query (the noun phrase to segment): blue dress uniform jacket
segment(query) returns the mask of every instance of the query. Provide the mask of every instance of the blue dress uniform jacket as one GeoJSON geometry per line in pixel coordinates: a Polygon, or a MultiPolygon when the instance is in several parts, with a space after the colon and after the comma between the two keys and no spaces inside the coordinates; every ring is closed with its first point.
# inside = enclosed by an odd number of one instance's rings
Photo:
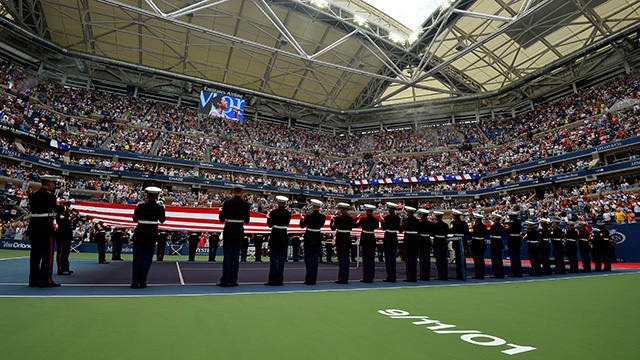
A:
{"type": "Polygon", "coordinates": [[[531,263],[532,271],[532,276],[541,276],[542,274],[541,268],[540,251],[540,247],[539,243],[540,237],[540,232],[537,230],[528,230],[523,239],[526,241],[528,250],[529,258],[531,263]]]}
{"type": "Polygon", "coordinates": [[[248,224],[250,220],[250,205],[239,196],[234,196],[224,202],[219,214],[219,218],[220,222],[225,223],[223,234],[223,251],[224,255],[223,262],[223,270],[219,285],[222,286],[236,286],[239,267],[239,258],[243,240],[245,236],[244,229],[244,224],[248,224]]]}
{"type": "Polygon", "coordinates": [[[37,191],[29,196],[29,202],[32,213],[33,214],[26,232],[30,239],[31,246],[30,261],[29,286],[48,286],[54,284],[52,278],[54,230],[53,223],[53,214],[57,208],[56,197],[45,188],[41,188],[37,191]]]}
{"type": "Polygon", "coordinates": [[[575,229],[566,229],[564,232],[564,236],[566,247],[566,251],[569,262],[569,266],[570,268],[569,272],[574,273],[578,273],[579,271],[577,254],[578,248],[577,249],[578,243],[577,245],[578,237],[578,231],[575,229]]]}
{"type": "Polygon", "coordinates": [[[133,245],[133,258],[132,281],[131,287],[136,288],[146,287],[146,283],[148,274],[152,261],[156,242],[158,241],[158,222],[164,223],[166,221],[165,208],[154,201],[151,201],[138,205],[134,211],[133,222],[139,222],[132,237],[133,245]]]}
{"type": "Polygon", "coordinates": [[[420,270],[419,279],[427,281],[430,280],[431,266],[431,256],[430,254],[432,245],[431,238],[433,232],[434,226],[432,222],[428,220],[420,220],[418,230],[418,256],[420,263],[420,270]]]}
{"type": "Polygon", "coordinates": [[[454,250],[455,254],[456,262],[456,272],[457,278],[461,280],[465,278],[466,274],[466,262],[464,253],[460,245],[465,245],[465,238],[471,235],[470,234],[468,224],[464,221],[460,220],[456,220],[451,222],[448,233],[452,235],[452,246],[454,250]],[[462,240],[463,244],[458,243],[462,240]]]}
{"type": "Polygon", "coordinates": [[[486,244],[485,239],[488,234],[489,236],[489,231],[485,224],[474,224],[472,228],[471,241],[471,250],[474,263],[475,278],[480,279],[484,279],[485,275],[485,269],[484,254],[486,250],[486,244]]]}
{"type": "Polygon", "coordinates": [[[509,251],[509,255],[511,264],[512,276],[517,277],[522,277],[522,269],[520,253],[522,242],[521,238],[522,226],[519,221],[510,221],[507,225],[507,247],[509,251]]]}
{"type": "Polygon", "coordinates": [[[347,214],[342,214],[336,217],[332,220],[330,225],[331,229],[336,231],[336,248],[339,270],[337,283],[347,283],[349,279],[349,268],[350,264],[349,262],[351,243],[351,237],[350,233],[356,224],[354,218],[347,214]]]}
{"type": "Polygon", "coordinates": [[[381,227],[384,231],[383,245],[383,249],[385,261],[385,266],[387,274],[387,278],[385,280],[389,282],[396,282],[396,259],[398,243],[398,238],[397,234],[400,226],[400,218],[395,214],[388,214],[382,219],[381,227]]]}
{"type": "Polygon", "coordinates": [[[583,272],[591,272],[591,244],[589,243],[590,233],[587,229],[583,229],[578,231],[578,238],[580,255],[583,267],[583,272]]]}
{"type": "Polygon", "coordinates": [[[434,241],[433,243],[434,255],[436,259],[436,266],[438,270],[438,280],[448,280],[447,250],[447,244],[446,237],[449,231],[449,227],[441,219],[434,223],[433,228],[433,233],[434,241]]]}
{"type": "Polygon", "coordinates": [[[550,261],[551,243],[551,230],[548,228],[543,226],[539,231],[540,237],[540,258],[542,266],[542,271],[543,275],[551,275],[550,261]]]}
{"type": "Polygon", "coordinates": [[[503,237],[506,236],[505,232],[505,228],[500,224],[495,222],[490,226],[489,233],[491,239],[490,243],[491,261],[494,277],[499,278],[504,278],[503,252],[504,246],[503,237]]]}
{"type": "Polygon", "coordinates": [[[362,251],[363,273],[363,282],[373,282],[375,275],[375,252],[376,240],[374,232],[379,226],[379,219],[371,215],[366,215],[368,216],[358,218],[355,223],[354,227],[361,227],[362,231],[360,243],[362,251]]]}
{"type": "MultiPolygon", "coordinates": [[[[272,227],[269,239],[270,249],[270,270],[267,284],[272,285],[282,285],[284,280],[284,266],[286,259],[288,244],[287,228],[291,219],[291,212],[283,207],[278,207],[270,212],[267,222],[267,226],[272,227]]],[[[256,252],[261,250],[256,249],[256,252]]]]}
{"type": "Polygon", "coordinates": [[[326,216],[318,211],[313,211],[313,212],[302,217],[300,223],[300,228],[305,228],[307,229],[304,236],[304,258],[306,270],[305,281],[304,283],[308,285],[315,285],[317,280],[318,262],[321,255],[322,236],[321,229],[324,225],[326,221],[326,216]]]}
{"type": "Polygon", "coordinates": [[[420,221],[414,216],[411,216],[403,220],[403,221],[399,231],[404,233],[404,256],[407,270],[407,281],[413,282],[417,281],[417,268],[418,250],[419,240],[418,233],[420,225],[420,221]]]}

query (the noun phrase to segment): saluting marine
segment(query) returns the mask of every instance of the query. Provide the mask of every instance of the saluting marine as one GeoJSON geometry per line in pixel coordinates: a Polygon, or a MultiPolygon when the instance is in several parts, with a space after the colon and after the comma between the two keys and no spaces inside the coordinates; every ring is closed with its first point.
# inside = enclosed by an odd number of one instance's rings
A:
{"type": "Polygon", "coordinates": [[[568,222],[567,224],[569,228],[565,230],[564,235],[565,242],[566,246],[566,250],[570,268],[569,273],[578,273],[579,271],[577,256],[577,252],[578,250],[577,246],[578,232],[574,227],[574,222],[568,222]]]}
{"type": "Polygon", "coordinates": [[[158,222],[163,223],[166,221],[165,208],[157,202],[158,195],[162,190],[154,186],[145,188],[147,195],[147,202],[137,205],[134,211],[133,217],[133,221],[138,223],[132,238],[133,246],[133,256],[132,279],[131,288],[145,288],[148,273],[152,263],[155,245],[158,240],[158,222]]]}
{"type": "Polygon", "coordinates": [[[523,238],[526,241],[528,250],[529,257],[532,269],[532,276],[541,276],[542,274],[540,263],[540,247],[539,243],[540,233],[535,227],[536,223],[531,221],[526,221],[525,224],[528,229],[526,233],[523,238]]]}
{"type": "Polygon", "coordinates": [[[407,217],[402,222],[399,231],[400,232],[404,233],[404,256],[407,274],[407,279],[404,281],[413,282],[417,282],[417,268],[418,248],[419,242],[418,237],[418,233],[420,225],[420,221],[414,216],[416,209],[405,205],[405,210],[407,213],[407,217]]]}
{"type": "Polygon", "coordinates": [[[494,275],[492,276],[495,278],[504,279],[503,251],[504,247],[503,237],[506,235],[505,229],[501,223],[502,216],[495,212],[491,214],[492,219],[492,223],[489,230],[491,240],[490,241],[491,262],[494,275]]]}
{"type": "Polygon", "coordinates": [[[552,275],[550,264],[551,240],[551,231],[548,226],[550,222],[548,219],[541,219],[539,222],[541,227],[539,231],[540,237],[540,256],[542,267],[542,271],[543,275],[552,275]]]}
{"type": "Polygon", "coordinates": [[[312,198],[311,202],[313,211],[309,214],[302,216],[300,223],[300,228],[306,228],[304,236],[304,256],[306,271],[305,280],[304,284],[309,285],[315,285],[317,280],[318,264],[318,260],[321,255],[322,237],[321,230],[326,221],[326,216],[318,211],[323,204],[323,202],[312,198]]]}
{"type": "Polygon", "coordinates": [[[550,235],[553,248],[553,253],[555,262],[555,266],[558,274],[565,274],[566,272],[564,249],[563,241],[564,235],[563,230],[559,228],[559,220],[555,218],[552,222],[552,227],[550,231],[550,235]]]}
{"type": "Polygon", "coordinates": [[[587,273],[591,272],[591,259],[590,255],[591,251],[591,244],[589,243],[590,233],[586,228],[586,222],[581,221],[577,224],[579,224],[578,238],[579,245],[578,243],[582,263],[583,267],[583,272],[587,273]]]}
{"type": "Polygon", "coordinates": [[[387,205],[389,213],[382,219],[381,226],[382,230],[384,230],[383,247],[387,277],[382,281],[389,282],[396,282],[396,260],[398,244],[398,230],[400,226],[400,218],[395,214],[395,210],[399,207],[394,203],[388,202],[387,205]]]}
{"type": "Polygon", "coordinates": [[[434,255],[436,259],[436,265],[438,272],[437,280],[448,280],[447,248],[447,244],[446,237],[449,231],[449,228],[446,223],[442,220],[444,213],[439,211],[433,211],[436,220],[433,226],[433,235],[434,239],[433,243],[434,255]]]}
{"type": "Polygon", "coordinates": [[[507,234],[507,247],[509,252],[512,274],[513,277],[522,277],[522,267],[520,254],[522,243],[521,237],[522,227],[520,223],[517,219],[518,213],[516,212],[510,212],[509,215],[510,220],[507,224],[506,228],[507,234]]]}
{"type": "Polygon", "coordinates": [[[486,244],[485,239],[489,232],[486,226],[482,221],[484,217],[482,214],[474,213],[473,215],[475,222],[471,230],[471,248],[474,265],[475,274],[474,279],[485,279],[485,269],[484,254],[486,250],[486,244]]]}
{"type": "Polygon", "coordinates": [[[242,190],[244,186],[237,184],[233,186],[233,197],[225,201],[220,209],[219,218],[220,222],[225,224],[223,232],[223,250],[224,254],[222,275],[217,286],[228,287],[237,286],[240,252],[245,235],[244,230],[244,224],[249,224],[250,220],[250,206],[246,201],[242,199],[242,190]]]}
{"type": "Polygon", "coordinates": [[[373,212],[376,208],[374,205],[365,204],[366,216],[362,217],[358,217],[354,226],[362,228],[360,243],[362,253],[363,271],[363,278],[359,281],[366,283],[370,283],[374,281],[375,273],[375,252],[376,240],[374,232],[379,226],[379,219],[373,216],[373,212]]]}
{"type": "MultiPolygon", "coordinates": [[[[288,240],[287,229],[291,220],[291,212],[285,207],[289,199],[284,196],[276,196],[278,207],[270,212],[267,221],[267,226],[271,228],[269,240],[270,252],[270,268],[268,282],[264,285],[275,286],[283,285],[284,277],[284,269],[288,247],[288,240]]],[[[256,253],[262,250],[256,248],[256,253]]]]}
{"type": "Polygon", "coordinates": [[[451,213],[453,217],[449,227],[449,232],[452,236],[451,241],[455,253],[456,269],[456,273],[457,279],[464,280],[466,275],[466,262],[464,253],[462,249],[460,241],[465,242],[465,237],[470,236],[468,224],[461,219],[462,212],[454,209],[451,213]]]}
{"type": "Polygon", "coordinates": [[[348,214],[348,212],[350,205],[342,202],[338,204],[341,214],[333,219],[330,224],[330,229],[336,231],[335,237],[339,271],[338,278],[335,282],[341,284],[347,284],[349,279],[350,254],[349,254],[351,247],[351,236],[350,234],[355,225],[355,219],[348,214]]]}

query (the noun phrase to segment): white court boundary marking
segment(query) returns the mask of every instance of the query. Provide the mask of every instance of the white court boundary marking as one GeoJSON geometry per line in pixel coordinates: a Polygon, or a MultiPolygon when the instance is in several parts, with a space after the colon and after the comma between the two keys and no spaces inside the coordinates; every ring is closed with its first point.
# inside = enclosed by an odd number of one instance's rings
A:
{"type": "MultiPolygon", "coordinates": [[[[633,271],[633,272],[602,274],[543,279],[519,280],[495,282],[468,283],[433,285],[402,286],[386,287],[376,287],[340,289],[322,289],[269,291],[247,292],[223,293],[189,294],[156,294],[124,295],[0,295],[0,298],[128,298],[151,297],[173,297],[218,296],[247,295],[258,295],[304,293],[323,292],[339,292],[356,291],[379,290],[411,289],[420,288],[433,288],[467,286],[492,285],[512,284],[547,281],[555,281],[579,279],[589,278],[638,274],[640,271],[633,271]]],[[[169,285],[151,285],[148,287],[165,286],[171,286],[169,285]]],[[[89,286],[97,286],[95,285],[86,285],[89,286]]]]}
{"type": "Polygon", "coordinates": [[[185,284],[182,272],[180,267],[179,262],[176,261],[176,265],[180,281],[181,285],[185,285],[185,284]]]}

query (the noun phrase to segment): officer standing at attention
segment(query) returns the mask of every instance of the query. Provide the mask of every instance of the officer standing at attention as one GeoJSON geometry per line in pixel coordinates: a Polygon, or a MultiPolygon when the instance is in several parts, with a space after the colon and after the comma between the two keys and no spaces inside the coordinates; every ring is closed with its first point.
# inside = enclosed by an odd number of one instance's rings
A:
{"type": "Polygon", "coordinates": [[[565,230],[564,235],[564,240],[565,238],[567,256],[569,260],[569,266],[570,268],[569,273],[578,273],[579,271],[577,256],[578,249],[577,247],[578,231],[574,228],[575,224],[572,222],[567,222],[568,227],[569,228],[565,230]]]}
{"type": "MultiPolygon", "coordinates": [[[[264,285],[275,286],[279,286],[283,285],[284,277],[284,268],[288,247],[288,240],[287,229],[291,220],[291,212],[285,207],[289,199],[284,196],[276,196],[278,207],[270,212],[267,219],[267,226],[271,228],[269,240],[270,252],[270,268],[268,282],[264,285]]],[[[256,249],[256,252],[261,250],[256,249]]]]}
{"type": "Polygon", "coordinates": [[[451,214],[453,218],[449,227],[449,232],[452,236],[452,246],[455,252],[456,270],[456,275],[458,280],[464,280],[466,272],[466,261],[463,249],[461,248],[465,241],[465,237],[470,236],[469,227],[467,223],[461,219],[462,212],[454,209],[451,214]]]}
{"type": "Polygon", "coordinates": [[[602,241],[601,236],[602,234],[600,229],[595,226],[592,230],[589,240],[591,244],[593,250],[593,254],[595,267],[595,272],[601,272],[602,270],[603,255],[602,250],[602,241]]]}
{"type": "Polygon", "coordinates": [[[255,262],[262,262],[261,258],[262,256],[262,248],[264,239],[264,235],[262,234],[254,234],[253,237],[254,249],[254,254],[255,262]]]}
{"type": "Polygon", "coordinates": [[[555,266],[558,274],[565,274],[566,272],[564,249],[563,240],[564,236],[564,232],[559,226],[559,220],[555,218],[552,222],[552,227],[550,231],[550,235],[553,248],[553,253],[555,262],[555,266]]]}
{"type": "Polygon", "coordinates": [[[300,237],[298,235],[294,235],[291,240],[292,248],[292,261],[295,262],[299,262],[300,253],[301,241],[300,237]]]}
{"type": "Polygon", "coordinates": [[[398,230],[400,226],[400,218],[395,214],[395,210],[399,207],[396,203],[387,202],[386,204],[388,208],[389,214],[382,219],[381,226],[382,230],[384,230],[383,247],[387,277],[382,281],[389,282],[396,282],[396,260],[398,244],[398,230]]]}
{"type": "Polygon", "coordinates": [[[212,233],[210,237],[209,238],[209,256],[208,261],[212,262],[216,262],[216,256],[218,247],[218,243],[220,240],[220,233],[212,233]]]}
{"type": "Polygon", "coordinates": [[[419,241],[418,233],[420,225],[420,221],[415,216],[416,209],[409,206],[405,206],[405,210],[407,213],[407,217],[403,220],[399,230],[400,232],[404,233],[404,258],[406,267],[407,277],[404,281],[413,282],[417,282],[417,265],[419,241]]]}
{"type": "Polygon", "coordinates": [[[507,246],[509,253],[512,273],[511,277],[522,277],[522,268],[520,252],[521,250],[522,242],[521,238],[522,226],[517,219],[518,213],[516,212],[510,212],[509,215],[510,220],[507,224],[506,228],[507,232],[507,246]]]}
{"type": "Polygon", "coordinates": [[[485,279],[485,269],[484,254],[486,250],[485,236],[489,235],[489,231],[484,223],[482,222],[483,218],[483,214],[474,213],[473,215],[475,222],[471,230],[471,234],[472,238],[471,243],[471,249],[474,265],[475,274],[474,279],[485,279]]]}
{"type": "Polygon", "coordinates": [[[598,224],[601,234],[602,243],[603,251],[603,258],[604,266],[603,271],[612,271],[611,264],[613,258],[615,253],[615,240],[611,238],[610,233],[606,228],[606,224],[603,222],[598,224]]]}
{"type": "Polygon", "coordinates": [[[188,257],[188,261],[195,261],[195,257],[198,246],[198,244],[200,240],[200,234],[196,232],[190,232],[188,237],[189,251],[188,257]]]}
{"type": "Polygon", "coordinates": [[[379,226],[379,219],[373,216],[373,212],[376,208],[375,206],[368,204],[364,205],[366,213],[366,216],[362,217],[358,216],[354,227],[361,227],[362,229],[360,244],[362,251],[363,273],[363,277],[360,281],[364,283],[373,283],[375,276],[375,254],[376,240],[374,232],[379,226]]]}
{"type": "Polygon", "coordinates": [[[586,222],[580,221],[579,226],[578,236],[580,255],[583,267],[583,272],[587,273],[591,273],[591,259],[590,254],[592,249],[589,240],[591,234],[586,228],[586,222]]]}
{"type": "Polygon", "coordinates": [[[164,206],[158,203],[157,198],[162,189],[152,186],[145,189],[147,196],[147,202],[137,205],[134,211],[133,217],[133,221],[138,223],[132,238],[133,244],[133,258],[132,279],[131,288],[145,288],[147,277],[152,261],[156,242],[158,241],[158,222],[163,223],[166,221],[165,210],[164,206]]]}
{"type": "Polygon", "coordinates": [[[419,209],[418,212],[420,216],[420,221],[418,229],[418,256],[420,263],[420,269],[419,280],[430,281],[431,259],[431,255],[430,255],[432,244],[431,236],[433,232],[433,223],[428,218],[430,211],[425,209],[419,209]]]}
{"type": "Polygon", "coordinates": [[[120,228],[116,228],[112,234],[111,238],[112,242],[112,256],[111,260],[122,261],[121,254],[123,244],[124,234],[123,230],[120,228]]]}
{"type": "Polygon", "coordinates": [[[326,216],[318,211],[323,204],[323,202],[312,198],[311,202],[313,210],[310,214],[304,215],[301,217],[300,224],[300,228],[306,228],[304,239],[304,256],[306,271],[304,284],[309,285],[315,285],[317,280],[318,265],[318,261],[321,254],[322,238],[321,230],[326,221],[326,216]]]}
{"type": "Polygon", "coordinates": [[[539,222],[541,227],[539,231],[540,239],[540,258],[542,266],[542,275],[551,275],[550,259],[551,245],[551,231],[548,226],[550,221],[547,219],[541,219],[539,222]]]}
{"type": "Polygon", "coordinates": [[[29,287],[56,287],[61,285],[52,280],[53,258],[54,228],[53,224],[54,214],[58,206],[56,197],[51,193],[55,186],[56,176],[44,175],[41,178],[41,186],[39,190],[29,196],[29,204],[32,212],[30,221],[26,233],[30,238],[31,249],[30,252],[30,260],[29,287]]]}
{"type": "Polygon", "coordinates": [[[159,232],[158,238],[156,256],[156,260],[159,261],[163,261],[166,251],[166,245],[168,240],[169,242],[169,235],[168,231],[164,230],[163,230],[159,232]]]}
{"type": "Polygon", "coordinates": [[[540,233],[535,227],[536,223],[531,221],[526,221],[525,224],[528,230],[527,231],[523,238],[527,243],[528,252],[531,265],[532,269],[532,276],[540,276],[542,275],[540,263],[540,247],[539,243],[540,233]]]}
{"type": "Polygon", "coordinates": [[[434,239],[433,243],[434,255],[436,259],[436,266],[438,270],[438,275],[437,280],[448,280],[448,274],[447,253],[448,249],[446,237],[449,231],[449,226],[442,220],[444,213],[439,211],[434,211],[433,213],[436,219],[433,228],[433,235],[434,239]]]}
{"type": "Polygon", "coordinates": [[[330,223],[331,230],[335,230],[336,248],[339,269],[338,278],[334,283],[343,284],[347,284],[349,279],[350,254],[351,244],[351,236],[350,234],[355,225],[355,219],[348,214],[350,204],[342,202],[338,204],[341,214],[333,219],[330,223]]]}
{"type": "Polygon", "coordinates": [[[220,209],[219,218],[220,222],[225,224],[223,232],[223,252],[224,252],[222,277],[217,285],[224,287],[230,287],[237,286],[240,252],[245,235],[244,230],[244,224],[250,223],[250,206],[246,201],[242,199],[242,189],[245,187],[241,185],[233,185],[233,197],[225,201],[220,209]]]}
{"type": "Polygon", "coordinates": [[[57,274],[60,275],[69,275],[74,272],[70,270],[69,256],[70,252],[70,245],[73,235],[73,221],[71,212],[68,204],[64,203],[59,205],[58,209],[56,211],[56,220],[57,228],[55,232],[55,238],[57,249],[57,256],[56,260],[58,269],[57,274]]]}
{"type": "Polygon", "coordinates": [[[490,241],[490,248],[492,269],[494,274],[492,278],[504,279],[503,251],[504,247],[503,238],[506,234],[505,229],[501,223],[502,216],[495,212],[491,214],[492,219],[492,223],[489,230],[491,240],[490,241]]]}
{"type": "Polygon", "coordinates": [[[98,255],[98,259],[100,264],[109,264],[109,261],[106,261],[106,230],[103,224],[94,219],[94,221],[97,221],[94,226],[94,239],[97,245],[98,255]]]}

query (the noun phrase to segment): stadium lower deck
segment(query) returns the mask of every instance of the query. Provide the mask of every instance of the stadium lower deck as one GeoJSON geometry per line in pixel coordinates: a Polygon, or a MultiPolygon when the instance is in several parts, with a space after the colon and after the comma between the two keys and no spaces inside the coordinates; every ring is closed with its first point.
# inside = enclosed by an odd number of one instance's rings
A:
{"type": "MultiPolygon", "coordinates": [[[[44,289],[27,287],[29,260],[27,252],[18,252],[15,258],[0,259],[0,297],[33,297],[62,296],[66,297],[139,296],[165,296],[235,294],[312,291],[351,290],[382,289],[502,283],[507,282],[555,280],[578,277],[603,276],[636,272],[640,272],[640,264],[631,263],[613,264],[613,272],[597,272],[536,277],[526,275],[531,271],[527,262],[523,260],[524,278],[491,279],[492,272],[490,262],[486,259],[486,278],[482,280],[473,279],[473,263],[467,260],[467,281],[456,280],[455,264],[449,264],[449,281],[436,280],[437,271],[432,261],[430,281],[406,282],[406,270],[403,262],[397,261],[397,283],[389,283],[381,281],[386,277],[384,263],[376,262],[375,283],[361,283],[362,269],[357,263],[351,263],[349,284],[336,284],[338,269],[337,263],[319,263],[318,281],[315,287],[303,284],[306,269],[304,262],[288,262],[285,266],[285,284],[281,286],[265,286],[269,271],[269,260],[261,262],[248,261],[240,263],[239,276],[239,287],[225,288],[216,286],[222,271],[222,262],[172,260],[170,256],[161,262],[154,261],[149,274],[147,289],[130,289],[131,273],[131,260],[113,261],[109,264],[98,264],[96,259],[81,258],[71,259],[72,275],[64,276],[54,275],[54,281],[61,283],[61,287],[44,289]]],[[[505,274],[510,274],[509,262],[505,261],[505,274]]]]}

